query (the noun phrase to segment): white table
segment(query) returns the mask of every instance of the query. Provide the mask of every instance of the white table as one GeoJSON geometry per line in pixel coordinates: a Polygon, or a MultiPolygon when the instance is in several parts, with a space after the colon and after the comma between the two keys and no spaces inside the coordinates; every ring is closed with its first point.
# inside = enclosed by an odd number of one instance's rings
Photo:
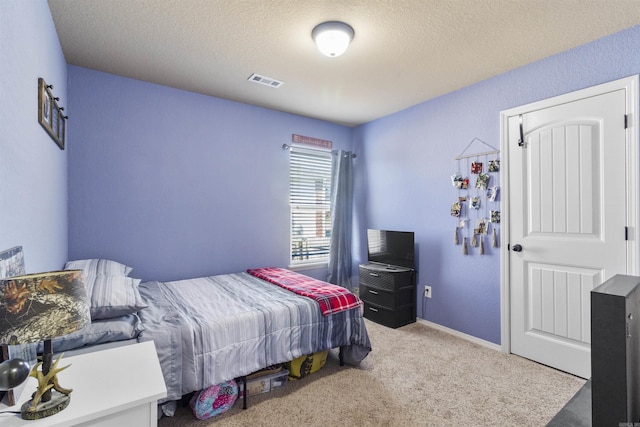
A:
{"type": "MultiPolygon", "coordinates": [[[[0,415],[0,426],[30,426],[34,427],[49,426],[111,426],[124,427],[157,426],[157,400],[167,396],[166,388],[154,345],[151,341],[62,358],[58,367],[72,365],[57,375],[61,386],[73,389],[69,406],[61,412],[43,419],[31,421],[21,419],[20,414],[0,415]]],[[[22,403],[28,400],[36,387],[35,379],[29,377],[29,382],[20,396],[16,405],[12,407],[3,406],[2,410],[20,410],[22,403]]]]}

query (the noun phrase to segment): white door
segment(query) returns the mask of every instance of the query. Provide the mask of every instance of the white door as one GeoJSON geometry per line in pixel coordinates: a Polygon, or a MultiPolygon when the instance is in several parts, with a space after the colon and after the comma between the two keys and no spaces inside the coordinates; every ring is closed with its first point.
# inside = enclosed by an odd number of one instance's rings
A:
{"type": "Polygon", "coordinates": [[[508,169],[508,238],[509,250],[506,254],[510,301],[510,352],[585,378],[590,378],[590,291],[615,274],[629,274],[636,268],[629,265],[629,240],[627,154],[627,124],[628,95],[626,89],[622,88],[542,108],[538,107],[507,117],[508,169]]]}

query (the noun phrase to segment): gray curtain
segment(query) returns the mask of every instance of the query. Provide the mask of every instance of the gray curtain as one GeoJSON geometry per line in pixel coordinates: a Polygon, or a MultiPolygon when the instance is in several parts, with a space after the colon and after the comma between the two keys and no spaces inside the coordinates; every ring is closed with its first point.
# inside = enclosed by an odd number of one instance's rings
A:
{"type": "Polygon", "coordinates": [[[331,233],[329,259],[327,281],[351,290],[351,274],[352,260],[351,253],[352,231],[352,198],[353,194],[352,161],[352,152],[340,150],[332,152],[331,219],[332,228],[331,233]]]}

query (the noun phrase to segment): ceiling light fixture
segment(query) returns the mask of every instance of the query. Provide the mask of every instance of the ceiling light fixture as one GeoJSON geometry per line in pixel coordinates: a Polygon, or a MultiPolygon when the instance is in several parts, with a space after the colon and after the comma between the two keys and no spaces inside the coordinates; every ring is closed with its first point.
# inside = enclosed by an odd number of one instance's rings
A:
{"type": "Polygon", "coordinates": [[[312,36],[320,52],[329,57],[336,57],[342,55],[347,49],[354,36],[354,31],[352,27],[345,23],[337,21],[329,21],[317,25],[312,31],[312,36]]]}

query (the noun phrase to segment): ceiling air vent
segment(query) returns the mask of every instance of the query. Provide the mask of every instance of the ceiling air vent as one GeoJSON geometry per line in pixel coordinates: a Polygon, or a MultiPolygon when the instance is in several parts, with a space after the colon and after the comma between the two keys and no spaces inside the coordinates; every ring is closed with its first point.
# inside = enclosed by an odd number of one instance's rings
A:
{"type": "Polygon", "coordinates": [[[267,77],[259,75],[254,73],[248,79],[249,81],[267,86],[275,88],[279,88],[280,86],[284,84],[284,82],[267,77]]]}

